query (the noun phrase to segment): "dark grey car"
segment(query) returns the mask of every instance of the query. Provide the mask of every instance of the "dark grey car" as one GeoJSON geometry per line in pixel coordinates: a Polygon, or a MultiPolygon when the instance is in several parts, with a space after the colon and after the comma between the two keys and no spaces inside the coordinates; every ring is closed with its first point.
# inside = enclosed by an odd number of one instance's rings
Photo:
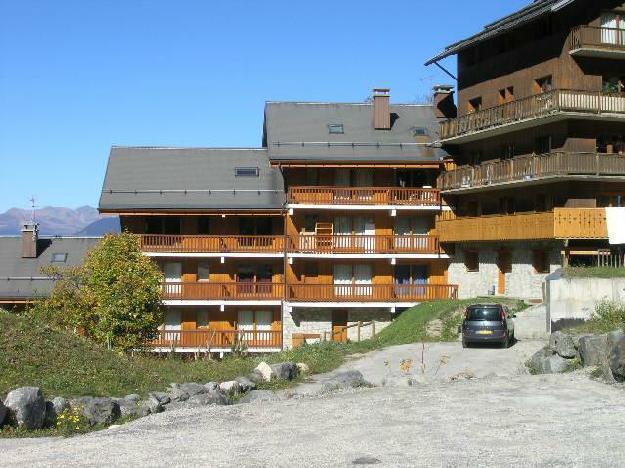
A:
{"type": "Polygon", "coordinates": [[[468,307],[465,311],[465,317],[461,327],[463,347],[467,347],[471,344],[476,343],[497,343],[506,348],[514,341],[514,323],[512,319],[514,316],[510,314],[506,306],[499,304],[476,304],[468,307]]]}

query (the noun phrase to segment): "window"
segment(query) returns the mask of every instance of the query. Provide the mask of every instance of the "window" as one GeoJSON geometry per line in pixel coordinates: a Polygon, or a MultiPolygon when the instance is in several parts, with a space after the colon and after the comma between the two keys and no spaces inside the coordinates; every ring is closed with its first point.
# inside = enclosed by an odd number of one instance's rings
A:
{"type": "Polygon", "coordinates": [[[199,262],[197,268],[197,280],[200,281],[208,281],[210,277],[210,272],[209,263],[207,262],[199,262]]]}
{"type": "Polygon", "coordinates": [[[552,148],[552,141],[551,136],[542,136],[535,139],[535,153],[540,154],[546,154],[551,152],[552,148]]]}
{"type": "Polygon", "coordinates": [[[428,136],[428,132],[426,128],[422,127],[415,127],[413,130],[413,135],[414,137],[423,136],[428,136]]]}
{"type": "Polygon", "coordinates": [[[513,198],[509,197],[503,197],[501,198],[500,199],[500,207],[499,212],[502,214],[514,214],[516,210],[515,209],[515,201],[513,198]]]}
{"type": "Polygon", "coordinates": [[[465,251],[465,255],[464,260],[465,267],[468,272],[479,272],[479,253],[476,251],[465,251]]]}
{"type": "Polygon", "coordinates": [[[197,328],[205,328],[209,327],[209,311],[207,310],[200,310],[198,311],[197,312],[197,328]]]}
{"type": "Polygon", "coordinates": [[[533,250],[533,266],[536,273],[541,274],[545,274],[549,273],[549,265],[548,252],[544,250],[533,250]]]}
{"type": "Polygon", "coordinates": [[[603,76],[603,86],[602,88],[604,93],[611,94],[615,94],[624,92],[625,86],[625,77],[619,76],[603,76]]]}
{"type": "Polygon", "coordinates": [[[65,263],[67,259],[68,255],[68,253],[53,253],[52,256],[51,262],[54,263],[65,263]]]}
{"type": "Polygon", "coordinates": [[[535,94],[543,93],[551,91],[553,88],[552,80],[552,76],[550,75],[535,80],[534,86],[534,90],[535,94]]]}
{"type": "Polygon", "coordinates": [[[159,216],[150,216],[146,218],[146,234],[163,234],[176,235],[180,234],[180,217],[176,216],[167,216],[163,217],[159,216]]]}
{"type": "Polygon", "coordinates": [[[257,167],[238,167],[236,168],[235,169],[235,176],[238,177],[259,177],[259,168],[257,167]]]}
{"type": "Polygon", "coordinates": [[[482,108],[482,99],[481,97],[477,97],[468,101],[468,107],[467,109],[468,113],[474,113],[480,111],[482,108]]]}
{"type": "Polygon", "coordinates": [[[607,12],[601,15],[601,42],[607,44],[616,44],[621,45],[625,44],[625,15],[615,12],[607,12]]]}
{"type": "Polygon", "coordinates": [[[317,168],[306,168],[306,185],[311,186],[315,186],[319,184],[319,172],[317,168]]]}
{"type": "Polygon", "coordinates": [[[198,234],[204,235],[208,235],[210,232],[210,218],[206,216],[198,218],[198,228],[197,230],[198,234]]]}
{"type": "Polygon", "coordinates": [[[307,214],[306,216],[305,214],[304,224],[304,228],[305,232],[311,232],[311,233],[316,231],[316,226],[318,222],[318,215],[311,215],[307,214]]]}
{"type": "Polygon", "coordinates": [[[499,104],[504,104],[510,102],[514,100],[514,88],[511,86],[506,88],[499,90],[499,104]]]}
{"type": "Polygon", "coordinates": [[[328,124],[328,130],[330,134],[344,134],[344,130],[342,122],[341,124],[328,124]]]}
{"type": "Polygon", "coordinates": [[[317,278],[319,275],[318,263],[314,261],[312,262],[307,262],[305,265],[304,270],[304,274],[305,278],[317,278]]]}
{"type": "Polygon", "coordinates": [[[512,159],[515,155],[515,145],[513,144],[505,144],[504,146],[503,144],[501,151],[501,155],[502,159],[512,159]]]}

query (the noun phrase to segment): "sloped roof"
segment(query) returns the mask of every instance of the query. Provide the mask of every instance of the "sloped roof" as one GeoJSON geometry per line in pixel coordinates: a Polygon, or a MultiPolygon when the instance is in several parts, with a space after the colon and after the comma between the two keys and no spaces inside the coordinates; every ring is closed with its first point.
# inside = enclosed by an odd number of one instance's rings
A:
{"type": "Polygon", "coordinates": [[[270,166],[266,149],[118,147],[112,147],[99,204],[100,211],[149,210],[178,211],[209,210],[213,209],[228,210],[248,209],[253,210],[282,208],[284,201],[284,187],[280,171],[270,166]],[[258,168],[258,177],[235,177],[236,167],[247,168],[258,168]]]}
{"type": "Polygon", "coordinates": [[[535,0],[533,3],[512,14],[485,26],[482,31],[468,38],[455,43],[447,47],[444,51],[427,61],[424,65],[429,65],[442,59],[455,54],[479,42],[489,39],[534,20],[538,18],[559,10],[572,3],[576,0],[535,0]]]}
{"type": "Polygon", "coordinates": [[[373,126],[373,105],[369,103],[311,103],[289,102],[268,102],[265,107],[264,145],[268,148],[270,161],[301,160],[316,160],[344,162],[353,161],[401,162],[410,161],[437,161],[448,155],[443,149],[432,147],[431,142],[438,140],[439,124],[432,105],[415,105],[391,104],[390,109],[394,122],[390,130],[376,130],[373,126]],[[328,124],[343,124],[343,134],[330,134],[328,124]]]}
{"type": "Polygon", "coordinates": [[[0,299],[24,299],[48,295],[53,288],[54,282],[42,273],[42,268],[50,265],[63,266],[77,266],[83,263],[87,251],[96,245],[102,239],[98,237],[84,237],[40,238],[38,242],[38,258],[22,258],[21,237],[0,237],[0,299]],[[67,254],[66,261],[53,263],[52,261],[54,253],[67,254]]]}

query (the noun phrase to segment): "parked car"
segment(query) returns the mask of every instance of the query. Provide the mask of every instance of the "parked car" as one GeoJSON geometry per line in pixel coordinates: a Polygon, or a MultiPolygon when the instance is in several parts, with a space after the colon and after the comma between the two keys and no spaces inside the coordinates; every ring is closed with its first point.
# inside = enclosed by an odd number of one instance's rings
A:
{"type": "Polygon", "coordinates": [[[499,343],[502,347],[506,348],[510,346],[514,339],[514,323],[512,319],[515,315],[511,315],[507,307],[501,304],[476,304],[467,307],[461,328],[462,336],[462,343],[465,348],[475,343],[499,343]]]}

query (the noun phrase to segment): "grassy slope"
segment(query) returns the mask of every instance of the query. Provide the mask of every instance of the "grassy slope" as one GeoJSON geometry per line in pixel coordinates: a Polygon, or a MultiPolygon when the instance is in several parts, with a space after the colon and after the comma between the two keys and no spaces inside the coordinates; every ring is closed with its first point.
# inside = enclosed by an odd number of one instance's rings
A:
{"type": "MultiPolygon", "coordinates": [[[[248,373],[263,359],[269,362],[278,362],[288,360],[307,363],[313,373],[327,372],[341,365],[347,355],[360,352],[365,352],[387,346],[433,340],[425,333],[427,321],[439,318],[443,324],[442,340],[456,340],[456,329],[462,317],[455,312],[476,300],[425,303],[406,311],[374,339],[356,343],[341,344],[332,342],[309,346],[265,356],[249,357],[231,357],[221,361],[201,359],[196,361],[139,356],[127,357],[104,349],[72,334],[60,332],[18,316],[0,311],[0,396],[19,386],[32,385],[41,387],[47,397],[54,396],[145,394],[149,391],[163,389],[171,382],[226,380],[248,373]]],[[[518,300],[503,300],[514,308],[520,308],[518,300]]]]}
{"type": "Polygon", "coordinates": [[[616,278],[625,277],[625,268],[594,267],[567,267],[565,270],[565,276],[569,278],[579,277],[580,278],[616,278]]]}

